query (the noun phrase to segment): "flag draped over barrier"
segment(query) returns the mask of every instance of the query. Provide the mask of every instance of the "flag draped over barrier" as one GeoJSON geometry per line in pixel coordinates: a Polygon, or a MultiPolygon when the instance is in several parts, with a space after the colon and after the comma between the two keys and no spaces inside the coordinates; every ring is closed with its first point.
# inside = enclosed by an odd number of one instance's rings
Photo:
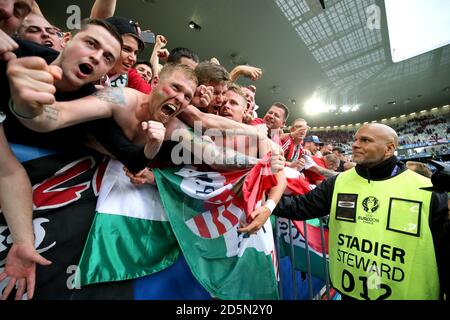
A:
{"type": "MultiPolygon", "coordinates": [[[[121,164],[113,161],[107,169],[102,157],[91,153],[76,152],[72,154],[51,154],[28,159],[24,164],[32,180],[34,196],[34,222],[37,249],[48,259],[54,261],[51,266],[37,267],[36,299],[112,299],[159,298],[169,291],[176,292],[181,287],[185,287],[187,293],[170,295],[171,298],[183,297],[190,299],[189,288],[193,288],[203,300],[206,296],[191,275],[190,283],[167,289],[167,285],[159,289],[148,288],[162,279],[171,278],[182,269],[192,273],[196,279],[212,296],[224,299],[278,299],[276,276],[277,268],[271,225],[268,221],[256,235],[238,234],[237,230],[241,221],[245,221],[251,211],[261,203],[262,194],[275,184],[273,175],[268,171],[267,163],[261,163],[250,170],[223,173],[198,171],[195,167],[182,167],[155,171],[159,188],[152,186],[135,187],[123,173],[121,164]],[[179,259],[182,250],[187,264],[179,259]],[[75,277],[75,270],[79,271],[79,278],[75,277]],[[80,284],[94,284],[79,288],[80,284]],[[86,241],[89,228],[91,234],[86,241]]],[[[11,239],[4,221],[0,221],[0,269],[11,243],[11,239]]],[[[297,193],[307,187],[291,173],[287,172],[289,192],[297,193]]]]}
{"type": "Polygon", "coordinates": [[[138,278],[164,269],[173,264],[178,258],[180,250],[160,200],[156,187],[148,184],[137,186],[130,183],[129,179],[124,173],[122,164],[115,160],[110,160],[104,176],[97,204],[95,218],[79,264],[80,285],[138,278]]]}
{"type": "Polygon", "coordinates": [[[121,163],[111,161],[105,173],[98,201],[96,217],[90,232],[79,266],[79,278],[81,285],[137,278],[165,269],[176,261],[181,249],[192,273],[199,282],[212,296],[224,299],[276,299],[278,295],[274,266],[275,258],[273,236],[270,221],[255,235],[239,234],[237,230],[250,212],[261,203],[263,194],[277,182],[265,161],[249,170],[226,173],[198,171],[195,167],[188,166],[161,170],[154,169],[157,186],[133,186],[123,172],[121,163]]]}
{"type": "MultiPolygon", "coordinates": [[[[278,294],[276,276],[274,266],[276,259],[275,255],[272,228],[270,220],[254,235],[237,233],[240,222],[246,219],[245,207],[250,208],[257,206],[262,200],[256,196],[252,198],[253,204],[245,203],[245,198],[240,197],[240,186],[241,182],[261,191],[270,187],[265,179],[273,179],[272,175],[262,176],[263,166],[256,166],[248,173],[225,173],[197,171],[195,167],[185,167],[161,170],[155,169],[155,176],[162,200],[175,234],[188,264],[196,279],[214,296],[221,299],[278,299],[278,294]],[[246,180],[245,178],[252,179],[258,175],[263,178],[257,181],[246,180]]],[[[263,192],[255,192],[261,196],[263,192]]]]}

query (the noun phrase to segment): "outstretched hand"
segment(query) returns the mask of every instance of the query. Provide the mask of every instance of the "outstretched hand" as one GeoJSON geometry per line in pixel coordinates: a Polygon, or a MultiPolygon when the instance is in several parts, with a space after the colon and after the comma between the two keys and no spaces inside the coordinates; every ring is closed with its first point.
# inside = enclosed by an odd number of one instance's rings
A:
{"type": "Polygon", "coordinates": [[[8,283],[1,297],[2,300],[6,300],[16,284],[17,286],[17,291],[15,297],[16,300],[20,300],[26,289],[28,299],[32,299],[34,293],[36,274],[35,275],[36,267],[36,263],[44,266],[52,264],[51,262],[40,255],[36,250],[33,244],[29,243],[15,244],[13,244],[7,255],[5,269],[0,275],[0,282],[9,277],[8,283]]]}
{"type": "Polygon", "coordinates": [[[242,225],[243,226],[236,231],[244,233],[256,234],[262,227],[270,216],[271,213],[269,208],[265,206],[261,206],[263,207],[256,208],[250,215],[252,219],[252,221],[248,224],[241,222],[242,225]]]}

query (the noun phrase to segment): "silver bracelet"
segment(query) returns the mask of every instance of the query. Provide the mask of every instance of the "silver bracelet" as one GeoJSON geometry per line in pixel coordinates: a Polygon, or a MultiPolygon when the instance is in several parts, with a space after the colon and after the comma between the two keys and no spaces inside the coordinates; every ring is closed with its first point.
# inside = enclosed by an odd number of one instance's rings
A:
{"type": "Polygon", "coordinates": [[[10,97],[9,104],[9,108],[12,114],[18,118],[21,119],[29,120],[35,118],[33,117],[27,117],[20,114],[14,109],[14,105],[11,98],[10,97]]]}

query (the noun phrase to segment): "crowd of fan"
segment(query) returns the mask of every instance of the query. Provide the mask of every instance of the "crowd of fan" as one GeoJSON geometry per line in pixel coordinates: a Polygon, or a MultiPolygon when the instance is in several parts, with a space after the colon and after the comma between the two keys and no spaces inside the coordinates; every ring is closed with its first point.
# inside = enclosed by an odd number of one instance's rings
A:
{"type": "MultiPolygon", "coordinates": [[[[169,131],[181,130],[188,143],[187,149],[197,143],[204,152],[216,147],[211,168],[219,170],[226,163],[228,170],[250,169],[269,152],[284,154],[291,168],[296,168],[306,185],[319,185],[324,179],[355,166],[345,155],[351,148],[355,131],[342,131],[308,132],[309,127],[304,119],[293,119],[290,133],[283,133],[290,111],[283,103],[273,102],[259,119],[255,102],[256,85],[241,87],[234,82],[241,76],[256,82],[262,75],[262,69],[251,66],[238,66],[228,72],[215,57],[200,63],[198,56],[191,49],[176,47],[169,52],[166,48],[169,41],[162,35],[157,35],[151,56],[139,63],[136,59],[145,46],[139,24],[127,18],[114,16],[115,1],[95,0],[90,19],[84,22],[80,31],[65,32],[48,22],[34,0],[9,0],[0,2],[14,5],[13,13],[1,6],[0,25],[0,61],[4,67],[0,119],[0,142],[6,141],[66,151],[86,146],[122,162],[127,175],[134,184],[156,184],[151,167],[163,163],[168,166],[177,164],[171,156],[175,141],[168,141],[167,136],[173,138],[169,131]],[[236,136],[206,136],[207,129],[236,130],[236,136]],[[199,139],[190,134],[196,120],[201,122],[206,134],[199,139]],[[249,144],[250,135],[256,136],[265,143],[249,144]],[[245,152],[233,149],[245,144],[245,152]],[[229,163],[230,144],[233,162],[229,163]],[[246,161],[238,162],[243,156],[246,161]]],[[[34,275],[35,263],[46,265],[50,263],[36,252],[32,228],[31,187],[30,182],[22,185],[24,189],[1,199],[4,208],[11,208],[18,203],[28,204],[29,208],[15,210],[28,214],[23,220],[11,218],[14,210],[5,210],[4,215],[14,239],[23,238],[24,242],[15,242],[8,254],[6,271],[0,274],[0,282],[14,268],[15,262],[25,262],[34,267],[27,273],[34,275]],[[20,255],[20,251],[32,252],[25,257],[20,255]]],[[[270,212],[256,209],[252,213],[253,221],[239,229],[239,233],[255,233],[265,222],[280,199],[286,187],[284,171],[275,173],[278,183],[270,189],[266,202],[271,204],[270,212]]],[[[404,134],[430,134],[436,140],[440,138],[442,126],[448,126],[448,121],[443,118],[422,117],[409,122],[398,129],[404,134]]],[[[8,155],[8,162],[17,161],[5,142],[0,153],[8,155]]],[[[17,280],[12,276],[3,295],[8,296],[17,280]]],[[[21,282],[15,298],[20,298],[26,289],[21,275],[21,282]]],[[[10,169],[28,179],[25,169],[10,169]]],[[[32,297],[34,283],[28,283],[28,290],[32,297]]]]}

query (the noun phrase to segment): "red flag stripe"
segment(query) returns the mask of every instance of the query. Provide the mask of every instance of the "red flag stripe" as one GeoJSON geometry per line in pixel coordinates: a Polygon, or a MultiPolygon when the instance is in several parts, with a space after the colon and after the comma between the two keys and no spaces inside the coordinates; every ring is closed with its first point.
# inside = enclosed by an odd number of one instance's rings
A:
{"type": "Polygon", "coordinates": [[[229,211],[227,207],[223,212],[222,215],[225,218],[230,221],[233,226],[235,226],[239,221],[237,216],[235,215],[230,211],[229,211]]]}
{"type": "Polygon", "coordinates": [[[216,227],[218,231],[219,235],[221,235],[225,233],[227,231],[226,228],[218,219],[219,214],[218,209],[216,206],[215,208],[211,208],[211,213],[212,221],[216,227]]]}
{"type": "Polygon", "coordinates": [[[206,223],[203,217],[203,215],[197,215],[193,218],[196,226],[199,231],[200,236],[204,238],[211,238],[211,235],[209,231],[206,223]]]}

